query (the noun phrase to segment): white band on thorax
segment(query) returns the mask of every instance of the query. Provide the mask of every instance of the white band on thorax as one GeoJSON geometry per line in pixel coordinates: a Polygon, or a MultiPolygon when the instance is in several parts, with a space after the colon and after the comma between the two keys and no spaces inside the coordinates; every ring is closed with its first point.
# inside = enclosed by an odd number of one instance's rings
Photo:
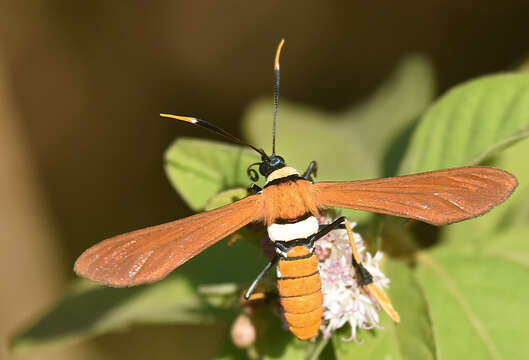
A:
{"type": "Polygon", "coordinates": [[[269,237],[273,241],[288,241],[303,238],[307,238],[312,235],[318,232],[319,226],[317,219],[313,216],[311,216],[306,219],[295,223],[287,224],[271,224],[267,229],[269,237]]]}

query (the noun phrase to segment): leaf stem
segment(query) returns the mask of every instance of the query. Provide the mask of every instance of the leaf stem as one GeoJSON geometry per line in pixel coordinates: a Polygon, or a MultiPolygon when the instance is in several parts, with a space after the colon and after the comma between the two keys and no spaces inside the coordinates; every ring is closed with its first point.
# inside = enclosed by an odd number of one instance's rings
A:
{"type": "Polygon", "coordinates": [[[316,346],[313,351],[312,354],[307,357],[307,360],[316,360],[320,357],[319,356],[325,347],[328,343],[331,337],[330,336],[326,338],[322,338],[316,346]]]}

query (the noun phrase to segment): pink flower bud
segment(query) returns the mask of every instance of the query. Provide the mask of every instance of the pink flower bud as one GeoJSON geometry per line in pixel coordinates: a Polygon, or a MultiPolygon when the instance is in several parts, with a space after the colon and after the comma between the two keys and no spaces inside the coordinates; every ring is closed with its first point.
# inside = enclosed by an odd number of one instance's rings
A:
{"type": "Polygon", "coordinates": [[[241,314],[237,318],[233,324],[230,332],[232,340],[235,345],[240,348],[247,348],[251,346],[255,342],[256,338],[256,329],[254,325],[248,316],[241,314]]]}

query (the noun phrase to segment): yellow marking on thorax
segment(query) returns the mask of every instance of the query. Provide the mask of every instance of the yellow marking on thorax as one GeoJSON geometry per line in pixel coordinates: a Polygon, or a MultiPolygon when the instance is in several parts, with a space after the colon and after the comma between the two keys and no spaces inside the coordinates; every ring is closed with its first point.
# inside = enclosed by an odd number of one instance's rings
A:
{"type": "Polygon", "coordinates": [[[274,180],[282,178],[293,175],[300,175],[300,173],[295,169],[294,168],[285,166],[285,167],[279,169],[274,171],[270,174],[268,176],[266,180],[266,184],[274,180]]]}

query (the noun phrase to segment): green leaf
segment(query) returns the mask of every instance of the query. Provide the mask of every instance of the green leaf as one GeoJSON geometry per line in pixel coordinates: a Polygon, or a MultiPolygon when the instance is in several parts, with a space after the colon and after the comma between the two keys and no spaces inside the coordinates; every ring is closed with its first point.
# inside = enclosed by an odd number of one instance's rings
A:
{"type": "Polygon", "coordinates": [[[416,278],[414,273],[410,270],[408,266],[396,261],[388,261],[384,266],[386,274],[391,280],[391,286],[388,293],[394,305],[401,317],[401,323],[395,326],[394,334],[396,335],[399,350],[403,359],[438,359],[439,355],[433,327],[429,305],[427,301],[423,290],[416,278]]]}
{"type": "Polygon", "coordinates": [[[505,150],[495,158],[491,164],[508,171],[515,175],[519,183],[518,187],[507,201],[481,217],[448,226],[444,231],[444,239],[455,246],[463,246],[470,242],[478,244],[482,242],[486,242],[494,237],[495,234],[511,226],[518,226],[529,225],[529,203],[526,201],[529,196],[529,163],[526,156],[529,152],[529,139],[524,139],[505,150]]]}
{"type": "Polygon", "coordinates": [[[465,83],[452,89],[434,104],[424,115],[414,132],[411,143],[400,170],[401,173],[412,173],[459,166],[478,164],[529,134],[529,75],[523,74],[486,76],[485,77],[465,83]]]}
{"type": "Polygon", "coordinates": [[[526,199],[529,194],[529,164],[525,156],[529,150],[529,140],[523,139],[529,132],[529,75],[495,75],[468,82],[451,90],[429,109],[414,132],[411,145],[401,168],[401,173],[410,173],[466,165],[475,165],[488,158],[488,165],[493,165],[511,172],[517,177],[520,185],[511,198],[482,217],[451,225],[444,230],[444,239],[455,246],[467,246],[491,238],[497,232],[511,224],[522,223],[527,224],[529,209],[526,199]]]}
{"type": "Polygon", "coordinates": [[[165,166],[166,172],[173,186],[193,210],[203,210],[210,198],[222,191],[237,188],[246,188],[249,182],[246,170],[249,164],[259,161],[258,153],[240,146],[203,140],[180,138],[169,147],[165,155],[165,166]]]}
{"type": "Polygon", "coordinates": [[[529,161],[527,161],[527,154],[529,154],[529,139],[525,139],[514,145],[502,152],[500,157],[493,164],[510,172],[515,175],[519,183],[517,188],[511,197],[501,209],[502,211],[494,212],[497,218],[496,222],[501,225],[506,226],[525,225],[529,225],[529,203],[527,200],[529,196],[529,161]]]}
{"type": "Polygon", "coordinates": [[[353,358],[364,359],[383,359],[387,358],[412,360],[435,359],[439,358],[429,307],[422,289],[411,270],[403,264],[395,261],[388,261],[384,264],[385,272],[392,282],[388,294],[395,308],[401,316],[401,324],[395,324],[389,320],[385,314],[381,314],[384,330],[368,331],[360,331],[359,336],[364,343],[360,344],[343,342],[342,338],[348,336],[342,331],[332,337],[335,348],[335,352],[338,359],[349,359],[353,358]]]}
{"type": "MultiPolygon", "coordinates": [[[[241,289],[251,282],[264,266],[265,260],[250,231],[246,231],[231,247],[226,246],[226,241],[222,241],[177,269],[176,273],[157,283],[129,288],[118,288],[102,287],[86,281],[79,281],[77,286],[42,317],[18,334],[11,343],[11,349],[15,352],[22,352],[41,346],[59,342],[83,339],[129,327],[135,324],[164,323],[181,323],[188,324],[210,322],[229,317],[229,313],[214,309],[207,304],[204,297],[196,292],[196,287],[205,284],[211,285],[231,282],[241,289]]],[[[254,232],[254,237],[260,237],[259,232],[254,232]]],[[[232,300],[231,312],[235,308],[232,300]]]]}
{"type": "Polygon", "coordinates": [[[510,262],[518,264],[529,268],[529,240],[529,226],[518,226],[498,234],[492,238],[485,244],[481,244],[480,251],[487,255],[502,258],[510,262]]]}
{"type": "Polygon", "coordinates": [[[196,295],[192,289],[189,281],[180,276],[172,276],[166,280],[155,284],[131,288],[114,288],[104,287],[83,281],[78,281],[70,292],[46,314],[28,328],[18,333],[11,342],[11,350],[16,353],[22,353],[39,346],[47,345],[56,342],[86,338],[101,334],[126,328],[137,323],[169,323],[174,322],[191,324],[196,323],[210,322],[214,320],[213,315],[203,304],[200,297],[196,295]]]}
{"type": "Polygon", "coordinates": [[[205,211],[207,211],[229,204],[233,202],[241,199],[248,196],[248,191],[244,188],[236,188],[221,192],[209,199],[205,207],[205,211]]]}
{"type": "Polygon", "coordinates": [[[529,317],[527,302],[529,295],[529,289],[526,285],[529,272],[529,260],[526,242],[529,231],[525,230],[512,233],[507,233],[494,239],[494,247],[482,247],[480,252],[463,247],[441,247],[429,254],[419,255],[418,278],[425,290],[426,296],[430,304],[434,327],[441,354],[447,359],[522,359],[529,358],[529,344],[527,340],[527,327],[523,320],[529,317]]]}
{"type": "Polygon", "coordinates": [[[386,358],[398,360],[402,359],[399,352],[395,336],[391,332],[395,330],[387,318],[383,317],[380,324],[385,328],[381,330],[359,331],[357,336],[361,339],[361,343],[349,342],[343,341],[349,337],[350,330],[346,326],[334,334],[332,339],[337,360],[360,359],[365,360],[386,359],[386,358]]]}
{"type": "MultiPolygon", "coordinates": [[[[258,342],[257,347],[259,354],[262,354],[262,359],[286,360],[291,359],[303,359],[306,354],[306,343],[299,340],[282,328],[280,324],[276,323],[275,326],[271,326],[271,327],[258,342]]],[[[277,315],[274,315],[277,319],[277,315]]]]}
{"type": "MultiPolygon", "coordinates": [[[[277,132],[277,151],[284,156],[288,164],[303,172],[312,159],[318,162],[318,180],[353,180],[380,176],[382,170],[379,166],[384,156],[384,152],[389,143],[424,110],[433,97],[433,77],[430,65],[421,57],[412,56],[405,59],[393,75],[373,96],[363,103],[341,113],[329,113],[306,106],[298,105],[281,98],[280,113],[277,132]]],[[[258,146],[269,149],[271,140],[272,126],[272,99],[263,99],[252,104],[245,114],[244,129],[249,139],[258,146]]]]}

